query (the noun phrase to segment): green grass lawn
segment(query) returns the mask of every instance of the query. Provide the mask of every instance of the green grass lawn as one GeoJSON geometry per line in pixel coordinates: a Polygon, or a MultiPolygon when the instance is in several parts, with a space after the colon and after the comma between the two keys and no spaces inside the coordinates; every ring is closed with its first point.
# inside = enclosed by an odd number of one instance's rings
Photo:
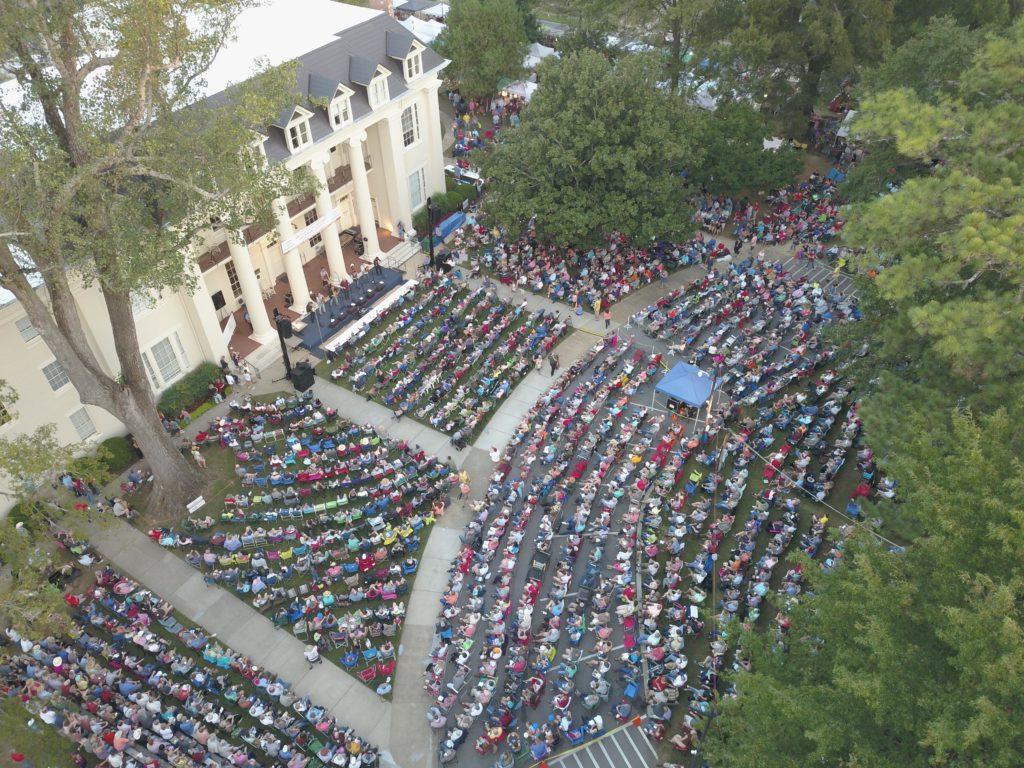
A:
{"type": "Polygon", "coordinates": [[[76,747],[73,742],[62,737],[59,732],[44,724],[23,706],[18,698],[13,697],[3,699],[0,705],[0,744],[2,748],[0,759],[0,766],[17,766],[9,757],[11,752],[19,752],[25,755],[26,759],[21,765],[31,764],[34,768],[73,768],[72,755],[76,747]],[[32,727],[28,726],[29,721],[34,721],[32,727]]]}

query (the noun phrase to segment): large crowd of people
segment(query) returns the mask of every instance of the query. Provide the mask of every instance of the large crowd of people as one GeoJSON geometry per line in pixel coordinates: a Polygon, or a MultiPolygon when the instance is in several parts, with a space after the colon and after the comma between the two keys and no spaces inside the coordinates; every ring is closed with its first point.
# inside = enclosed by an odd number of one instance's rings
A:
{"type": "MultiPolygon", "coordinates": [[[[714,370],[722,383],[706,410],[668,419],[639,395],[661,371],[662,358],[612,334],[564,373],[528,413],[498,461],[485,498],[477,504],[444,593],[423,686],[436,699],[426,717],[441,733],[441,761],[452,759],[467,740],[482,754],[542,760],[566,742],[577,744],[605,730],[610,718],[623,722],[640,713],[649,736],[690,752],[718,694],[730,694],[719,679],[723,667],[750,665],[732,625],[753,626],[771,604],[777,642],[785,644],[788,615],[802,591],[803,573],[799,567],[780,572],[779,563],[795,545],[830,569],[840,562],[847,529],[827,530],[827,504],[859,436],[860,423],[836,353],[818,335],[824,323],[859,319],[856,299],[788,271],[760,256],[716,268],[639,314],[635,321],[671,351],[714,370]],[[748,483],[754,469],[760,473],[758,490],[748,483]],[[701,653],[690,667],[687,649],[701,653]]],[[[873,456],[862,448],[855,469],[864,479],[874,476],[873,456]]]]}
{"type": "Polygon", "coordinates": [[[479,431],[518,382],[541,364],[567,330],[568,320],[555,313],[528,310],[525,303],[513,306],[483,288],[470,291],[451,276],[427,276],[415,290],[386,310],[336,351],[330,378],[391,408],[396,418],[409,415],[449,435],[460,447],[479,431]]]}
{"type": "Polygon", "coordinates": [[[96,765],[112,768],[252,768],[283,765],[292,768],[330,764],[342,768],[373,768],[379,764],[378,751],[322,707],[294,693],[290,684],[209,637],[200,629],[183,626],[169,605],[133,581],[105,567],[84,594],[65,596],[73,611],[74,625],[68,638],[28,638],[8,628],[6,651],[0,659],[0,687],[5,695],[16,696],[43,724],[76,744],[75,761],[79,766],[96,765]]]}
{"type": "Polygon", "coordinates": [[[582,248],[541,244],[532,233],[516,239],[509,238],[499,231],[473,225],[452,245],[456,252],[481,261],[482,268],[504,283],[573,307],[579,313],[590,310],[599,315],[631,293],[643,287],[666,279],[671,272],[688,265],[705,263],[729,254],[726,245],[700,233],[693,239],[683,243],[653,242],[644,246],[631,243],[620,233],[610,234],[601,248],[582,248]]]}
{"type": "Polygon", "coordinates": [[[394,673],[396,640],[403,622],[410,578],[417,571],[422,532],[444,512],[454,475],[450,466],[429,456],[415,446],[382,438],[371,428],[338,419],[337,414],[309,396],[289,401],[280,396],[275,402],[235,401],[229,414],[211,423],[196,439],[195,450],[233,451],[236,483],[223,500],[223,510],[217,517],[199,512],[177,528],[154,528],[148,533],[162,545],[179,550],[190,564],[204,572],[207,583],[223,585],[374,688],[394,673]]]}

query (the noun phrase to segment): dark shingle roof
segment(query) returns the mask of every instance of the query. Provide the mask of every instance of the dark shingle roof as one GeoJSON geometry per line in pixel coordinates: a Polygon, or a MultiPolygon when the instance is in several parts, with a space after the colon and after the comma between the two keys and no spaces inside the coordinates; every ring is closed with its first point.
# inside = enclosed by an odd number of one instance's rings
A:
{"type": "Polygon", "coordinates": [[[410,13],[416,13],[438,4],[437,0],[405,0],[407,1],[396,6],[394,10],[399,12],[410,13]]]}
{"type": "MultiPolygon", "coordinates": [[[[336,40],[297,58],[297,90],[306,96],[301,105],[313,113],[309,121],[313,140],[317,141],[333,132],[325,108],[310,101],[333,97],[338,84],[344,84],[354,92],[351,98],[353,117],[357,121],[370,112],[366,88],[380,65],[391,73],[388,78],[389,92],[392,99],[399,97],[407,91],[402,64],[392,53],[407,44],[405,54],[412,45],[413,36],[393,18],[383,13],[339,32],[336,40]]],[[[283,121],[270,128],[264,146],[268,159],[272,162],[282,161],[291,155],[285,141],[283,127],[291,116],[294,106],[282,111],[283,121]]],[[[444,64],[444,58],[426,46],[422,52],[424,73],[444,64]]],[[[210,98],[214,102],[224,97],[223,92],[210,98]]]]}
{"type": "Polygon", "coordinates": [[[312,99],[329,99],[333,98],[337,89],[338,82],[314,73],[310,73],[308,77],[308,83],[306,91],[308,97],[312,99]]]}
{"type": "Polygon", "coordinates": [[[354,55],[349,57],[348,79],[353,83],[364,86],[368,86],[376,73],[377,67],[376,63],[362,56],[356,56],[354,55]]]}
{"type": "Polygon", "coordinates": [[[391,30],[386,31],[386,53],[388,57],[395,59],[400,59],[404,60],[411,50],[414,37],[408,32],[403,29],[403,33],[391,30]]]}

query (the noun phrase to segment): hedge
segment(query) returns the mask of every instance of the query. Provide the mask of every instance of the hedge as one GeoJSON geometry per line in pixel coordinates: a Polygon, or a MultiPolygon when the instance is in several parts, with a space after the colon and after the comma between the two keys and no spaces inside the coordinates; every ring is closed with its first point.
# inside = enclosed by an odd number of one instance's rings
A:
{"type": "Polygon", "coordinates": [[[122,436],[116,436],[104,440],[100,446],[108,451],[105,462],[110,472],[114,475],[118,475],[137,461],[141,456],[135,448],[130,438],[122,436]]]}
{"type": "Polygon", "coordinates": [[[209,384],[220,378],[222,373],[218,365],[208,362],[204,362],[166,390],[160,397],[158,406],[167,418],[176,418],[183,408],[190,412],[200,405],[210,397],[209,384]]]}
{"type": "MultiPolygon", "coordinates": [[[[432,196],[431,201],[435,211],[435,225],[452,213],[460,210],[464,200],[474,198],[476,194],[475,185],[468,183],[459,183],[449,180],[447,192],[432,196]]],[[[413,227],[422,237],[427,237],[427,211],[425,206],[413,216],[413,227]]]]}

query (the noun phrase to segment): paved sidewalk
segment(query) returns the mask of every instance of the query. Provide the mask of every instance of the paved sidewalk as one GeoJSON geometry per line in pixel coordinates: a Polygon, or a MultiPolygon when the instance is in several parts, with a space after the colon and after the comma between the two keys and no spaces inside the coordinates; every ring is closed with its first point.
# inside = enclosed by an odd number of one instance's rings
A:
{"type": "MultiPolygon", "coordinates": [[[[90,531],[90,539],[98,551],[118,568],[172,604],[192,622],[202,627],[219,641],[251,658],[253,662],[290,682],[298,694],[310,697],[370,741],[385,748],[390,739],[390,721],[387,703],[353,677],[327,661],[311,670],[303,657],[304,643],[285,630],[275,628],[272,622],[224,588],[206,585],[201,573],[127,523],[115,519],[90,531]]],[[[394,764],[389,755],[384,755],[384,765],[394,764]]]]}
{"type": "MultiPolygon", "coordinates": [[[[382,748],[382,765],[406,768],[432,768],[436,760],[436,735],[428,728],[424,715],[431,702],[422,687],[422,671],[431,645],[440,596],[446,586],[448,566],[460,547],[459,536],[469,518],[468,505],[454,500],[444,517],[436,522],[424,550],[417,578],[409,598],[391,704],[328,661],[310,671],[303,657],[303,643],[226,590],[205,585],[201,573],[127,523],[116,519],[90,533],[97,550],[117,567],[171,603],[188,618],[269,671],[292,683],[296,691],[327,707],[342,722],[382,748]]],[[[553,380],[546,361],[541,370],[531,372],[504,401],[472,447],[456,452],[447,435],[407,418],[396,420],[390,410],[350,391],[318,378],[312,389],[322,401],[352,421],[372,424],[382,435],[410,442],[470,473],[473,498],[481,498],[494,467],[486,451],[492,446],[503,448],[520,420],[553,380]]],[[[656,299],[700,274],[701,268],[691,267],[634,293],[613,307],[613,329],[656,299]]],[[[577,361],[605,332],[603,321],[591,314],[571,317],[576,331],[556,347],[562,369],[577,361]]],[[[232,399],[284,390],[283,365],[277,360],[248,391],[240,389],[185,430],[185,436],[192,437],[212,420],[227,413],[232,399]]],[[[530,308],[570,313],[571,307],[520,291],[513,299],[510,287],[494,283],[500,296],[527,303],[530,308]]],[[[477,288],[483,281],[475,279],[468,283],[477,288]]]]}

